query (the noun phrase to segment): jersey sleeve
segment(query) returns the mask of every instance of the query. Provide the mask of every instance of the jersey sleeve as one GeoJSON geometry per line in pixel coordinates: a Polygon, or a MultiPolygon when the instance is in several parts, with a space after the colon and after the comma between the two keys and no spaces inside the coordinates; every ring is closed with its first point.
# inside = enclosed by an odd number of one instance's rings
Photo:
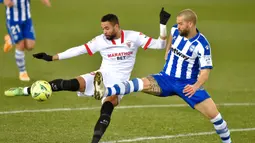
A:
{"type": "Polygon", "coordinates": [[[0,3],[3,3],[3,0],[0,0],[0,3]]]}
{"type": "Polygon", "coordinates": [[[66,59],[81,55],[81,54],[85,54],[88,53],[89,55],[93,55],[94,53],[98,51],[97,41],[97,37],[93,39],[85,44],[75,47],[69,49],[61,53],[58,53],[59,60],[66,59]]]}
{"type": "Polygon", "coordinates": [[[198,50],[198,56],[200,65],[200,69],[212,69],[213,67],[212,62],[211,49],[209,43],[206,45],[199,45],[198,50]]]}
{"type": "Polygon", "coordinates": [[[100,38],[99,36],[98,36],[94,38],[88,42],[84,44],[84,45],[86,49],[88,54],[91,55],[92,55],[98,51],[99,51],[98,46],[98,42],[100,38]]]}
{"type": "Polygon", "coordinates": [[[141,32],[137,32],[138,39],[136,40],[138,41],[136,41],[140,48],[141,46],[143,49],[147,49],[150,44],[152,40],[152,39],[153,38],[149,37],[141,32]]]}

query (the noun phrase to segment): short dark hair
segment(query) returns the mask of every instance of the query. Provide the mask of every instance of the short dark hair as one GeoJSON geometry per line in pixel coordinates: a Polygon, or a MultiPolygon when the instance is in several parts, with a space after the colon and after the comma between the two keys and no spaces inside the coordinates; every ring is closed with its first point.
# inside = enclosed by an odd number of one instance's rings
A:
{"type": "Polygon", "coordinates": [[[101,22],[105,22],[108,21],[114,24],[115,26],[115,24],[119,24],[119,21],[117,16],[113,14],[106,14],[108,15],[104,15],[101,19],[101,22]]]}

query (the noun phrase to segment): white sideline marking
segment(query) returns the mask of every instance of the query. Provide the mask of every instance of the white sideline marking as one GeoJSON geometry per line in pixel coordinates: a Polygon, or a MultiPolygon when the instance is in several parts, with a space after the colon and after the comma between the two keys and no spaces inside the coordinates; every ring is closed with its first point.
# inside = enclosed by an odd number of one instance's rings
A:
{"type": "MultiPolygon", "coordinates": [[[[46,112],[53,112],[66,111],[70,111],[87,110],[92,110],[99,109],[102,107],[85,107],[81,108],[60,108],[44,109],[26,110],[7,111],[2,111],[1,110],[0,115],[5,114],[10,114],[25,113],[29,113],[46,112]]],[[[122,109],[139,108],[158,108],[175,107],[185,107],[189,105],[185,104],[170,104],[168,105],[144,105],[124,106],[120,106],[116,108],[118,109],[122,109]]],[[[255,103],[223,103],[221,104],[216,104],[219,106],[255,106],[255,103]]]]}
{"type": "MultiPolygon", "coordinates": [[[[206,132],[190,133],[181,134],[171,135],[160,136],[150,137],[140,137],[132,139],[128,139],[120,140],[112,141],[100,142],[103,143],[112,143],[129,142],[141,141],[148,140],[165,139],[177,138],[182,137],[200,136],[207,135],[215,134],[216,132],[214,131],[210,131],[212,132],[206,132]]],[[[233,129],[229,131],[234,132],[239,132],[250,131],[254,131],[255,129],[255,128],[242,128],[240,129],[233,129]]]]}

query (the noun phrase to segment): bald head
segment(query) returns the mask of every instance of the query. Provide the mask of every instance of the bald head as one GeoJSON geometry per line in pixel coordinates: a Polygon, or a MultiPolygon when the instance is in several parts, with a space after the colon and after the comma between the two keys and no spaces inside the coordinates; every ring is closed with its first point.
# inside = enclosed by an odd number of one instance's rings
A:
{"type": "Polygon", "coordinates": [[[177,20],[178,28],[180,35],[185,37],[188,38],[191,36],[193,36],[196,32],[196,26],[197,16],[194,11],[193,11],[189,9],[185,9],[180,12],[179,13],[177,16],[177,20]]]}
{"type": "Polygon", "coordinates": [[[192,22],[195,26],[196,25],[197,17],[196,13],[190,9],[186,9],[184,10],[183,10],[180,12],[179,13],[177,16],[178,17],[183,17],[183,20],[188,22],[192,22]]]}

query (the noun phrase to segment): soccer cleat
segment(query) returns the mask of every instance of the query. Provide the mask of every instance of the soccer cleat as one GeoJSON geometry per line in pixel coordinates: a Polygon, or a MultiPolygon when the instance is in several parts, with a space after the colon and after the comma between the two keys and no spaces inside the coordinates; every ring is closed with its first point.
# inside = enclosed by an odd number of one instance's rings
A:
{"type": "Polygon", "coordinates": [[[97,71],[95,74],[94,81],[94,98],[98,100],[100,100],[104,97],[106,90],[106,88],[103,82],[103,77],[101,72],[97,71]]]}
{"type": "Polygon", "coordinates": [[[24,72],[20,72],[19,77],[20,80],[23,81],[30,81],[30,79],[26,71],[24,72]]]}
{"type": "Polygon", "coordinates": [[[11,50],[12,49],[12,45],[10,36],[7,34],[6,36],[5,34],[4,41],[5,39],[4,50],[3,48],[4,52],[7,52],[11,50]]]}
{"type": "Polygon", "coordinates": [[[5,91],[4,94],[7,96],[20,96],[24,95],[23,90],[25,88],[19,87],[15,87],[17,88],[10,88],[10,89],[5,91]]]}

